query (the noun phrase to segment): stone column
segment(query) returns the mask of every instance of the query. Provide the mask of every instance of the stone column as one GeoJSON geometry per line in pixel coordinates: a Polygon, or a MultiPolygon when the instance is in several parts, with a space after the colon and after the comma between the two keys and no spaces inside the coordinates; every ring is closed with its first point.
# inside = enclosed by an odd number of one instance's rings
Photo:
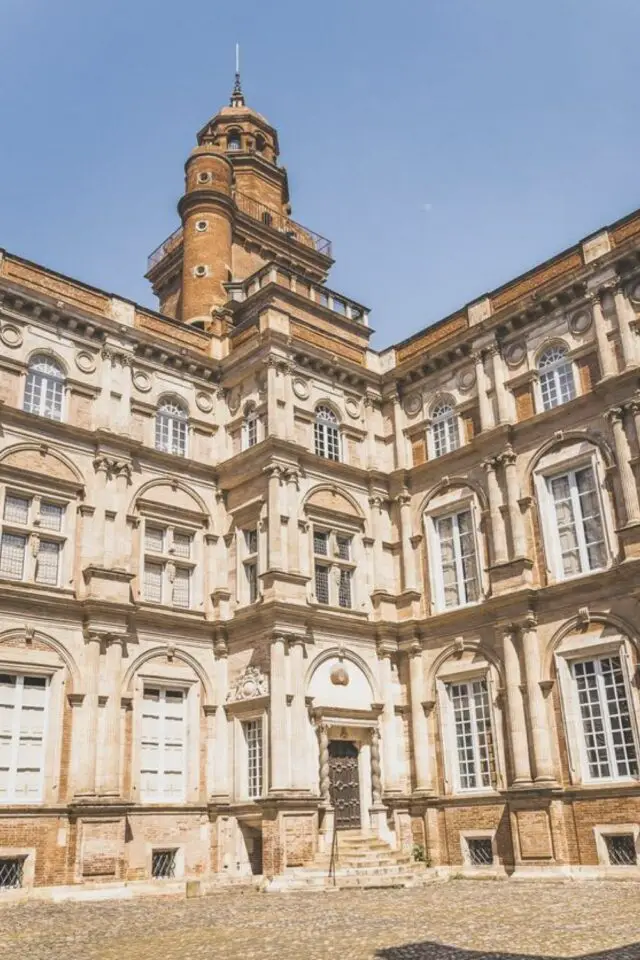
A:
{"type": "Polygon", "coordinates": [[[294,396],[292,386],[292,369],[290,364],[286,363],[281,366],[283,379],[285,410],[286,439],[295,443],[294,396]]]}
{"type": "Polygon", "coordinates": [[[514,559],[527,556],[527,541],[524,521],[519,503],[520,497],[520,489],[517,471],[517,456],[509,443],[501,458],[504,466],[507,490],[507,505],[510,521],[513,545],[514,559]]]}
{"type": "Polygon", "coordinates": [[[403,585],[404,590],[416,591],[414,552],[412,543],[411,498],[406,492],[395,498],[399,508],[402,551],[402,563],[403,585]]]}
{"type": "Polygon", "coordinates": [[[305,699],[304,654],[305,650],[304,639],[300,637],[292,637],[289,641],[289,651],[291,674],[292,696],[291,711],[291,725],[292,735],[290,739],[292,751],[292,785],[294,789],[303,790],[309,790],[307,761],[308,751],[308,715],[305,699]]]}
{"type": "Polygon", "coordinates": [[[542,679],[540,654],[537,630],[537,621],[534,615],[529,615],[521,626],[526,675],[526,686],[528,698],[533,750],[533,766],[535,770],[535,782],[550,783],[555,781],[552,762],[550,734],[546,702],[540,684],[542,679]]]}
{"type": "Polygon", "coordinates": [[[422,648],[417,642],[409,652],[411,713],[413,743],[416,779],[416,792],[421,793],[432,792],[429,761],[428,727],[423,704],[424,698],[424,686],[422,648]]]}
{"type": "Polygon", "coordinates": [[[374,807],[381,804],[382,790],[381,774],[380,755],[380,737],[378,727],[376,724],[371,730],[370,759],[371,772],[372,804],[374,807]]]}
{"type": "Polygon", "coordinates": [[[271,770],[271,790],[276,792],[285,789],[289,786],[288,767],[288,752],[286,710],[285,639],[281,636],[274,636],[271,645],[270,668],[270,748],[271,770]]]}
{"type": "Polygon", "coordinates": [[[610,343],[609,342],[599,293],[593,292],[588,296],[591,303],[593,316],[595,333],[602,375],[603,379],[611,376],[616,372],[614,359],[610,343]]]}
{"type": "Polygon", "coordinates": [[[326,806],[330,806],[331,802],[330,795],[330,777],[329,754],[329,725],[325,722],[320,722],[317,727],[318,738],[319,742],[319,791],[323,802],[326,806]]]}
{"type": "Polygon", "coordinates": [[[115,525],[116,535],[113,553],[113,567],[130,571],[131,545],[127,520],[128,492],[131,474],[131,467],[129,463],[118,462],[116,469],[116,474],[113,486],[114,499],[113,508],[116,515],[115,525]]]}
{"type": "Polygon", "coordinates": [[[96,420],[98,428],[110,430],[112,427],[111,419],[112,415],[111,398],[112,374],[112,365],[114,361],[114,355],[112,349],[108,347],[103,347],[101,354],[100,377],[100,393],[97,408],[96,420]]]}
{"type": "Polygon", "coordinates": [[[630,324],[630,307],[621,281],[619,281],[613,288],[614,299],[624,362],[626,367],[638,366],[636,347],[636,335],[630,324]]]}
{"type": "Polygon", "coordinates": [[[275,356],[266,358],[267,372],[267,436],[281,436],[281,431],[279,428],[278,416],[277,393],[277,369],[275,356]]]}
{"type": "Polygon", "coordinates": [[[281,544],[281,520],[280,487],[281,467],[272,464],[264,468],[268,478],[268,570],[282,569],[281,544]]]}
{"type": "Polygon", "coordinates": [[[107,795],[120,796],[121,704],[121,688],[122,640],[118,638],[111,638],[106,650],[106,664],[109,686],[108,698],[105,709],[104,737],[103,742],[105,761],[103,781],[103,790],[107,795]]]}
{"type": "Polygon", "coordinates": [[[497,423],[509,422],[510,418],[508,407],[508,400],[504,380],[504,368],[503,361],[499,345],[496,343],[491,347],[492,367],[493,371],[494,389],[496,400],[497,423]]]}
{"type": "Polygon", "coordinates": [[[487,392],[487,382],[482,351],[478,351],[472,355],[475,364],[476,384],[479,404],[480,426],[482,431],[490,429],[494,426],[494,417],[490,401],[487,392]]]}
{"type": "Polygon", "coordinates": [[[371,523],[373,542],[374,589],[377,591],[385,589],[383,553],[382,536],[382,498],[378,496],[374,496],[369,499],[371,511],[371,523]]]}
{"type": "Polygon", "coordinates": [[[375,408],[373,398],[366,395],[364,402],[365,411],[366,439],[367,469],[373,469],[378,467],[375,434],[375,408]]]}
{"type": "Polygon", "coordinates": [[[213,726],[214,736],[214,742],[211,746],[214,757],[212,795],[225,800],[229,798],[228,745],[228,723],[227,716],[224,706],[228,692],[228,649],[225,640],[220,638],[214,643],[214,691],[216,703],[215,718],[213,726]]]}
{"type": "Polygon", "coordinates": [[[85,695],[82,714],[82,726],[80,740],[80,766],[78,772],[78,789],[75,793],[86,796],[95,796],[96,790],[98,711],[99,681],[101,642],[99,634],[91,633],[85,638],[84,659],[84,677],[85,695]]]}
{"type": "Polygon", "coordinates": [[[640,522],[640,505],[637,486],[634,473],[630,463],[631,454],[624,424],[624,409],[620,407],[613,407],[607,413],[607,417],[612,425],[617,463],[621,482],[627,524],[640,522]]]}
{"type": "Polygon", "coordinates": [[[487,475],[487,483],[492,532],[493,554],[493,560],[494,564],[506,563],[508,559],[505,524],[502,512],[502,496],[496,472],[497,463],[496,458],[491,458],[482,462],[487,475]]]}
{"type": "Polygon", "coordinates": [[[294,470],[289,470],[286,475],[288,487],[288,510],[289,516],[288,539],[288,571],[295,573],[300,573],[300,540],[298,528],[299,496],[299,476],[298,472],[294,470]]]}
{"type": "Polygon", "coordinates": [[[393,410],[394,440],[395,458],[395,463],[396,469],[405,469],[407,465],[406,450],[406,442],[403,429],[404,425],[404,420],[402,408],[399,396],[396,394],[391,399],[393,410]]]}
{"type": "Polygon", "coordinates": [[[95,473],[95,482],[93,494],[95,506],[95,512],[91,526],[91,549],[90,554],[92,563],[98,566],[107,565],[105,561],[105,542],[106,524],[105,509],[107,505],[107,486],[110,470],[110,462],[106,456],[98,455],[93,462],[95,473]]]}
{"type": "Polygon", "coordinates": [[[508,725],[513,761],[514,785],[530,783],[531,779],[525,710],[522,696],[520,663],[515,640],[516,626],[510,625],[504,630],[503,641],[503,654],[506,683],[506,694],[508,713],[508,725]]]}
{"type": "Polygon", "coordinates": [[[383,702],[382,721],[382,742],[384,765],[384,787],[385,793],[399,793],[397,753],[396,722],[394,696],[392,677],[391,652],[383,647],[379,653],[381,688],[383,702]]]}

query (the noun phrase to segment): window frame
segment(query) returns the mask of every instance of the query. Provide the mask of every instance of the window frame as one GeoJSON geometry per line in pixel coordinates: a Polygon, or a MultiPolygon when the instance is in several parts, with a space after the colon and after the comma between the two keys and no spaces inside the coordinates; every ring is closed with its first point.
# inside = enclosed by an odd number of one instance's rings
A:
{"type": "Polygon", "coordinates": [[[311,520],[311,535],[310,539],[311,559],[313,575],[311,583],[313,602],[323,607],[335,608],[344,611],[353,611],[356,607],[356,580],[355,573],[357,566],[354,555],[355,532],[339,526],[330,528],[326,523],[311,520]],[[318,600],[317,581],[317,572],[321,568],[327,570],[328,602],[318,600]],[[350,605],[340,604],[341,578],[344,572],[349,574],[350,582],[350,605]],[[316,536],[326,537],[326,553],[315,552],[316,536]],[[339,541],[349,541],[349,559],[340,556],[339,541]]]}
{"type": "MultiPolygon", "coordinates": [[[[610,568],[614,559],[613,527],[608,498],[602,473],[600,459],[595,451],[591,451],[586,455],[572,456],[545,466],[538,465],[534,477],[534,488],[536,492],[547,572],[553,582],[569,581],[599,573],[610,568]],[[574,474],[589,467],[592,471],[596,495],[601,519],[606,562],[604,566],[581,571],[575,574],[565,574],[562,562],[562,554],[556,516],[555,503],[551,489],[551,481],[567,474],[574,474]]],[[[579,540],[581,564],[583,559],[584,535],[583,527],[579,532],[574,511],[574,522],[576,526],[576,535],[579,540]]],[[[572,498],[572,504],[575,512],[575,503],[572,498]]],[[[581,514],[582,528],[584,521],[581,514]]]]}
{"type": "Polygon", "coordinates": [[[67,374],[65,365],[54,355],[44,352],[36,352],[29,358],[24,385],[22,405],[22,411],[58,422],[65,422],[66,412],[67,374]],[[47,404],[47,387],[51,384],[60,384],[59,409],[59,416],[54,416],[44,411],[47,404]],[[27,397],[31,384],[39,383],[40,396],[37,410],[28,405],[27,397]],[[61,375],[58,377],[33,369],[34,365],[42,361],[48,361],[53,367],[57,367],[61,375]]]}
{"type": "Polygon", "coordinates": [[[73,524],[70,516],[71,498],[59,495],[55,492],[43,494],[34,488],[5,483],[0,492],[0,557],[5,535],[24,538],[24,548],[22,562],[22,576],[14,577],[0,570],[0,580],[7,580],[13,583],[22,583],[49,589],[59,589],[69,580],[71,559],[69,545],[73,543],[73,524]],[[55,582],[42,579],[37,575],[42,543],[57,545],[57,561],[55,582]],[[25,523],[15,520],[5,518],[8,501],[12,498],[27,501],[27,519],[25,523]],[[61,513],[59,530],[42,523],[42,505],[59,507],[61,513]]]}
{"type": "MultiPolygon", "coordinates": [[[[137,763],[136,771],[138,780],[140,801],[143,804],[183,804],[188,801],[189,789],[189,751],[190,728],[190,685],[171,679],[162,680],[149,677],[140,677],[142,684],[140,694],[139,712],[137,719],[138,726],[136,731],[137,763]],[[143,785],[143,734],[145,689],[157,689],[160,693],[159,703],[166,702],[166,692],[181,692],[183,708],[182,726],[183,730],[181,783],[182,787],[181,794],[172,798],[167,797],[166,788],[159,792],[147,792],[143,785]]],[[[163,745],[166,740],[164,733],[164,722],[166,718],[166,707],[162,712],[163,745]]],[[[161,752],[164,758],[164,744],[161,752]]],[[[166,773],[163,767],[162,776],[166,773]]],[[[157,768],[160,770],[160,761],[157,768]]]]}
{"type": "Polygon", "coordinates": [[[454,403],[447,398],[439,401],[434,405],[429,419],[428,440],[428,449],[429,459],[438,459],[462,447],[462,440],[460,426],[460,418],[454,403]],[[438,427],[444,427],[445,448],[438,451],[438,442],[436,438],[436,431],[438,427]],[[441,409],[447,409],[451,412],[446,416],[439,416],[437,411],[441,409]],[[452,444],[452,435],[455,442],[452,444]]]}
{"type": "Polygon", "coordinates": [[[180,397],[166,396],[159,399],[155,410],[154,427],[154,446],[157,451],[173,456],[188,458],[190,442],[190,418],[188,405],[180,397]],[[182,415],[175,413],[168,412],[168,408],[173,405],[178,410],[182,410],[182,415]],[[167,443],[162,442],[163,427],[166,427],[167,443]],[[181,439],[181,431],[177,425],[183,425],[184,431],[184,443],[181,439]]]}
{"type": "Polygon", "coordinates": [[[241,585],[237,595],[240,605],[250,605],[258,602],[261,598],[260,582],[259,578],[260,572],[260,533],[257,523],[255,527],[241,527],[239,550],[240,558],[239,571],[241,575],[241,585]],[[251,550],[249,537],[255,535],[255,550],[251,550]],[[251,595],[254,588],[255,594],[251,595]],[[252,577],[255,582],[254,587],[252,577]],[[251,569],[254,573],[250,574],[251,569]]]}
{"type": "Polygon", "coordinates": [[[141,519],[141,542],[139,572],[140,585],[139,592],[141,602],[166,607],[178,611],[193,611],[199,602],[199,584],[197,584],[198,553],[197,530],[187,524],[163,520],[153,516],[144,515],[141,519]],[[159,600],[149,599],[145,591],[147,565],[156,565],[161,567],[161,596],[159,600]],[[188,570],[189,604],[185,605],[175,603],[175,574],[177,570],[188,570]],[[163,535],[162,550],[159,552],[147,547],[147,528],[161,530],[163,535]],[[188,558],[175,553],[174,544],[176,534],[190,537],[190,553],[188,558]]]}
{"type": "Polygon", "coordinates": [[[43,716],[38,796],[28,799],[16,795],[15,784],[17,769],[17,758],[19,749],[20,731],[19,719],[22,714],[23,695],[20,696],[20,711],[15,714],[11,744],[12,765],[9,769],[13,772],[13,789],[9,791],[7,798],[0,798],[0,806],[42,804],[46,799],[46,788],[48,761],[48,750],[49,730],[51,722],[52,702],[52,689],[53,672],[50,668],[46,670],[30,669],[18,664],[12,665],[1,662],[0,667],[0,674],[16,676],[16,689],[24,690],[24,680],[34,678],[43,679],[45,691],[43,711],[43,716]],[[19,733],[16,738],[16,728],[19,733]]]}
{"type": "Polygon", "coordinates": [[[564,405],[579,396],[578,384],[579,380],[576,376],[576,371],[569,347],[563,340],[545,344],[538,352],[535,365],[536,377],[535,381],[536,413],[544,413],[564,405]],[[561,398],[561,385],[558,371],[565,366],[569,369],[571,376],[571,383],[572,395],[548,406],[545,405],[544,394],[542,382],[543,377],[552,376],[554,388],[557,396],[561,398]],[[555,350],[563,349],[563,357],[551,362],[547,367],[540,369],[540,362],[545,355],[555,349],[555,350]]]}
{"type": "Polygon", "coordinates": [[[315,455],[331,462],[343,462],[343,447],[341,431],[341,421],[338,415],[331,405],[327,403],[318,403],[314,409],[313,428],[314,451],[315,455]],[[321,416],[320,411],[326,411],[330,416],[321,416]],[[329,451],[332,446],[336,449],[329,451]]]}
{"type": "Polygon", "coordinates": [[[257,445],[261,441],[260,432],[260,418],[256,406],[252,404],[245,408],[241,428],[241,449],[243,452],[257,445]]]}
{"type": "Polygon", "coordinates": [[[492,695],[489,672],[485,672],[457,677],[451,676],[439,679],[441,686],[445,729],[443,738],[448,758],[451,775],[452,792],[461,795],[471,795],[495,792],[497,783],[497,753],[495,725],[495,719],[492,708],[492,695]],[[467,697],[472,704],[472,728],[473,774],[477,781],[481,776],[481,762],[478,735],[478,723],[475,700],[473,696],[472,685],[483,682],[486,689],[487,711],[489,730],[493,744],[493,759],[489,748],[487,752],[487,762],[489,766],[489,784],[480,783],[470,787],[462,785],[461,761],[457,733],[455,709],[452,692],[452,687],[467,687],[467,697]]]}
{"type": "MultiPolygon", "coordinates": [[[[425,522],[427,529],[427,542],[429,551],[432,600],[435,612],[442,613],[476,605],[485,599],[485,579],[484,574],[485,562],[479,530],[476,500],[474,496],[468,496],[426,511],[425,522]],[[447,608],[445,600],[444,580],[442,576],[442,561],[441,544],[438,529],[438,522],[452,517],[456,517],[465,512],[470,512],[476,567],[476,575],[478,587],[478,599],[466,601],[447,608]]],[[[458,575],[461,567],[462,559],[460,555],[456,560],[456,570],[458,575]]],[[[459,533],[454,542],[459,543],[459,533]]]]}

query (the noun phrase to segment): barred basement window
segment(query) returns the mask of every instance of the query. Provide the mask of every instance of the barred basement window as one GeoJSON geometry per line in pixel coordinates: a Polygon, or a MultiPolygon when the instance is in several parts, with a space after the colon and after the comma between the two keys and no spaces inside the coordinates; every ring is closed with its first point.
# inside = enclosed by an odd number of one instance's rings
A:
{"type": "Polygon", "coordinates": [[[638,858],[634,838],[632,834],[613,834],[604,837],[610,864],[614,866],[634,866],[638,865],[638,858]]]}
{"type": "Polygon", "coordinates": [[[19,888],[23,886],[24,857],[16,858],[4,858],[0,859],[0,889],[6,889],[19,888]]]}
{"type": "Polygon", "coordinates": [[[469,854],[469,860],[472,866],[489,866],[493,864],[493,850],[491,838],[468,838],[467,843],[469,854]]]}
{"type": "Polygon", "coordinates": [[[167,849],[163,850],[152,850],[152,877],[156,879],[171,879],[175,877],[176,861],[177,849],[167,849]]]}

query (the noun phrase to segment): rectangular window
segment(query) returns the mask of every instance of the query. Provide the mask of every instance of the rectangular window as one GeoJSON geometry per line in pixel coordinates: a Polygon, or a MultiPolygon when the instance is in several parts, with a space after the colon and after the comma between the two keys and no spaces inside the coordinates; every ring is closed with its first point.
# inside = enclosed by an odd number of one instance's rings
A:
{"type": "Polygon", "coordinates": [[[163,565],[146,561],[144,566],[143,597],[145,601],[160,603],[162,602],[162,592],[163,570],[163,565]]]}
{"type": "Polygon", "coordinates": [[[440,555],[435,565],[434,575],[440,597],[439,608],[453,608],[477,601],[479,596],[478,568],[471,510],[466,510],[459,513],[434,519],[440,555]]]}
{"type": "Polygon", "coordinates": [[[329,569],[326,565],[315,564],[315,589],[316,599],[318,603],[329,604],[329,569]]]}
{"type": "Polygon", "coordinates": [[[23,535],[12,534],[5,531],[1,534],[0,545],[0,575],[12,579],[19,580],[23,579],[25,562],[27,537],[23,535]]]}
{"type": "Polygon", "coordinates": [[[254,561],[244,563],[245,576],[247,584],[248,602],[253,603],[257,601],[258,597],[258,570],[257,563],[254,561]]]}
{"type": "Polygon", "coordinates": [[[606,656],[597,659],[573,662],[573,674],[577,690],[588,779],[593,780],[626,778],[639,775],[638,754],[621,660],[619,656],[606,656]]]}
{"type": "Polygon", "coordinates": [[[339,597],[338,595],[339,606],[343,608],[351,608],[352,604],[352,570],[340,569],[339,574],[339,597]]]}
{"type": "Polygon", "coordinates": [[[179,802],[185,799],[186,697],[184,691],[169,689],[145,687],[142,705],[142,724],[140,744],[140,774],[142,799],[147,802],[179,802]]]}
{"type": "Polygon", "coordinates": [[[468,838],[467,843],[469,855],[469,861],[472,866],[491,866],[493,863],[493,848],[491,838],[468,838]]]}
{"type": "Polygon", "coordinates": [[[23,877],[25,857],[16,857],[14,858],[0,858],[0,889],[20,888],[23,884],[23,877]]]}
{"type": "Polygon", "coordinates": [[[244,530],[246,552],[250,555],[257,554],[258,550],[258,535],[257,530],[253,529],[244,530]]]}
{"type": "Polygon", "coordinates": [[[452,710],[456,745],[457,783],[459,790],[471,790],[491,787],[493,780],[493,742],[487,681],[483,679],[469,682],[448,685],[448,692],[452,710]]]}
{"type": "Polygon", "coordinates": [[[44,740],[47,696],[47,678],[6,674],[0,674],[0,802],[37,802],[43,799],[44,740]]]}
{"type": "Polygon", "coordinates": [[[337,554],[340,559],[348,561],[351,559],[351,537],[339,536],[336,537],[337,554]]]}
{"type": "Polygon", "coordinates": [[[560,558],[557,571],[559,576],[569,577],[607,566],[607,559],[603,520],[593,467],[578,469],[548,478],[547,482],[555,511],[555,529],[560,558]]]}
{"type": "Polygon", "coordinates": [[[176,865],[176,859],[177,849],[157,849],[152,851],[152,877],[155,879],[172,879],[175,877],[176,865]]]}
{"type": "Polygon", "coordinates": [[[184,559],[189,559],[191,554],[191,549],[192,537],[188,534],[176,531],[173,535],[173,554],[184,559]]]}
{"type": "Polygon", "coordinates": [[[36,559],[35,578],[36,582],[49,585],[57,585],[59,574],[59,564],[61,544],[57,542],[45,540],[40,540],[36,559]]]}
{"type": "Polygon", "coordinates": [[[5,500],[3,515],[4,521],[25,525],[28,523],[28,517],[30,501],[29,499],[21,497],[15,495],[7,494],[5,500]]]}
{"type": "Polygon", "coordinates": [[[613,866],[634,866],[638,865],[638,857],[634,837],[632,834],[612,834],[604,836],[609,862],[613,866]]]}
{"type": "Polygon", "coordinates": [[[257,433],[257,417],[253,416],[249,416],[246,421],[246,440],[247,448],[257,444],[258,440],[257,433]]]}
{"type": "Polygon", "coordinates": [[[247,795],[251,799],[262,797],[263,786],[262,765],[262,752],[263,748],[262,737],[262,720],[257,719],[242,723],[247,749],[247,795]]]}
{"type": "Polygon", "coordinates": [[[324,556],[328,556],[328,547],[329,533],[322,531],[314,530],[313,539],[313,546],[314,554],[324,556]]]}
{"type": "Polygon", "coordinates": [[[157,553],[162,553],[164,545],[164,529],[146,524],[145,529],[145,542],[144,546],[146,551],[157,553]]]}
{"type": "Polygon", "coordinates": [[[58,504],[47,501],[42,501],[40,505],[40,526],[45,529],[59,532],[62,527],[62,523],[64,512],[64,507],[58,504]]]}
{"type": "Polygon", "coordinates": [[[176,567],[174,576],[173,589],[173,605],[187,609],[190,605],[190,581],[191,573],[190,569],[183,567],[176,567]]]}

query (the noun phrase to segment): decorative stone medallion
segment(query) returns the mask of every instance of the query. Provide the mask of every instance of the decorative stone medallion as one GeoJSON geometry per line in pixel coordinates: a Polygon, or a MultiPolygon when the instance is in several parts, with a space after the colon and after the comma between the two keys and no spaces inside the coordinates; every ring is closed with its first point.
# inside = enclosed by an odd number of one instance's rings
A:
{"type": "Polygon", "coordinates": [[[213,399],[208,393],[202,392],[197,392],[195,398],[195,402],[198,409],[205,413],[210,413],[213,408],[213,399]]]}
{"type": "Polygon", "coordinates": [[[348,397],[345,402],[345,408],[348,415],[353,419],[359,418],[360,414],[360,405],[357,399],[352,397],[348,397]]]}
{"type": "Polygon", "coordinates": [[[268,679],[262,672],[259,667],[248,666],[238,679],[233,689],[228,692],[227,701],[241,701],[268,695],[268,679]]]}
{"type": "Polygon", "coordinates": [[[7,347],[14,348],[19,348],[23,342],[23,336],[20,328],[12,324],[4,324],[0,333],[0,338],[7,347]]]}
{"type": "Polygon", "coordinates": [[[330,675],[330,680],[333,685],[340,686],[348,686],[350,679],[347,669],[343,664],[339,664],[332,669],[330,675]]]}
{"type": "Polygon", "coordinates": [[[587,307],[580,309],[571,316],[569,320],[569,327],[574,334],[581,334],[587,331],[590,327],[592,323],[592,317],[591,312],[587,307]]]}
{"type": "Polygon", "coordinates": [[[515,368],[522,364],[526,357],[526,345],[524,341],[518,340],[505,347],[504,352],[504,357],[508,367],[515,368]]]}
{"type": "Polygon", "coordinates": [[[86,351],[78,351],[75,356],[75,361],[76,365],[81,372],[89,374],[94,372],[96,368],[96,364],[93,355],[86,351]]]}
{"type": "Polygon", "coordinates": [[[292,384],[292,390],[296,397],[303,400],[307,399],[309,396],[309,388],[307,382],[301,378],[294,378],[292,384]]]}
{"type": "Polygon", "coordinates": [[[414,393],[408,394],[404,400],[404,404],[403,404],[405,413],[409,416],[416,416],[421,411],[423,402],[421,394],[415,391],[414,393]]]}
{"type": "Polygon", "coordinates": [[[132,381],[135,388],[139,391],[145,393],[150,391],[152,386],[151,379],[147,373],[141,370],[135,370],[132,375],[132,381]]]}
{"type": "Polygon", "coordinates": [[[457,384],[459,389],[463,392],[469,392],[473,387],[475,383],[475,371],[472,366],[460,371],[457,378],[457,384]]]}

